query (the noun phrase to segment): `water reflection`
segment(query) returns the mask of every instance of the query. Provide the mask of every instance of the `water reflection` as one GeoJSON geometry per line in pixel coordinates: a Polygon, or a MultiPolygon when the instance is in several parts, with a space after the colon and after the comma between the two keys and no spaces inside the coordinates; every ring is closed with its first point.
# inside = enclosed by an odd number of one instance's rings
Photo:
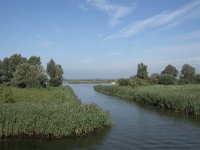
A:
{"type": "Polygon", "coordinates": [[[1,142],[0,145],[0,150],[28,150],[26,149],[33,150],[58,150],[62,149],[66,150],[71,149],[77,150],[75,149],[92,150],[96,148],[94,147],[101,146],[102,144],[104,139],[109,133],[111,129],[112,128],[108,127],[101,131],[96,131],[96,132],[89,135],[77,138],[57,139],[50,139],[50,140],[34,138],[8,138],[7,141],[1,142]]]}

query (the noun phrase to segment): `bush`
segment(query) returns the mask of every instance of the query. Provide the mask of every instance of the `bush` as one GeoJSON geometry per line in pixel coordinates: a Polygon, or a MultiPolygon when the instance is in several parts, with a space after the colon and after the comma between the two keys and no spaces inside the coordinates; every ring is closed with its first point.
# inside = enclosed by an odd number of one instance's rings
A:
{"type": "Polygon", "coordinates": [[[171,75],[167,74],[161,74],[158,78],[158,84],[168,85],[172,85],[176,83],[176,82],[175,78],[171,75]]]}
{"type": "Polygon", "coordinates": [[[147,86],[148,84],[147,80],[140,79],[136,77],[132,78],[129,80],[129,85],[132,87],[143,86],[147,86]]]}
{"type": "Polygon", "coordinates": [[[118,80],[117,83],[121,86],[128,86],[129,84],[129,79],[126,79],[122,78],[118,80]]]}

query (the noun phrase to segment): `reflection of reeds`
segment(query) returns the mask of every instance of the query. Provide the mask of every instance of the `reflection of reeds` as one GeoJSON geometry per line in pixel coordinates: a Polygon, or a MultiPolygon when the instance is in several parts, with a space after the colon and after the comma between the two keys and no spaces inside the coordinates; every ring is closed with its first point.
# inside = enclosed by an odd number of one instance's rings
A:
{"type": "Polygon", "coordinates": [[[128,100],[132,100],[150,104],[161,107],[171,109],[171,110],[184,112],[187,114],[196,115],[200,115],[200,85],[192,85],[178,86],[172,85],[168,86],[164,85],[155,85],[151,86],[145,86],[134,88],[127,87],[113,86],[96,86],[93,88],[97,91],[108,95],[115,96],[128,100]]]}
{"type": "Polygon", "coordinates": [[[5,103],[4,101],[0,101],[0,138],[11,136],[37,136],[46,138],[53,137],[59,138],[67,136],[76,136],[83,135],[108,125],[109,123],[109,114],[94,104],[81,104],[77,97],[73,92],[71,88],[67,87],[63,88],[59,88],[41,89],[24,89],[12,88],[13,94],[15,98],[15,103],[5,103]]]}

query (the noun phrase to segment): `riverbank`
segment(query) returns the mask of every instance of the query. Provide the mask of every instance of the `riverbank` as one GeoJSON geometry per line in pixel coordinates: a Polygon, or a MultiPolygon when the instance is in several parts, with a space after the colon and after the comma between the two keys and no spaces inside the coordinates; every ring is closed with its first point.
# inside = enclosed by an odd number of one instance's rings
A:
{"type": "Polygon", "coordinates": [[[145,103],[153,105],[158,107],[170,109],[175,111],[184,112],[187,114],[199,116],[200,114],[200,85],[190,85],[178,86],[172,85],[168,86],[164,85],[159,85],[145,86],[133,88],[125,86],[124,87],[120,86],[105,86],[97,85],[99,86],[94,86],[94,90],[103,93],[107,95],[116,96],[123,99],[127,100],[131,100],[145,103]]]}
{"type": "Polygon", "coordinates": [[[5,92],[2,92],[0,98],[0,138],[3,138],[13,136],[30,136],[46,138],[59,138],[64,137],[79,136],[87,134],[103,128],[104,126],[108,126],[110,123],[109,118],[109,114],[105,112],[95,104],[82,104],[73,91],[70,87],[64,87],[54,88],[52,87],[47,89],[41,88],[28,88],[23,89],[11,87],[3,87],[5,92]],[[10,92],[11,96],[9,98],[5,95],[10,92]]]}

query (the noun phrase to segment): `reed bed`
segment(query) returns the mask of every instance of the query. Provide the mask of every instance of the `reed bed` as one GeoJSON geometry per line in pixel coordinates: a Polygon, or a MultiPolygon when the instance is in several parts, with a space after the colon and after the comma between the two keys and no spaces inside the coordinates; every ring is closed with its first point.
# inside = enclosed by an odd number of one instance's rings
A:
{"type": "Polygon", "coordinates": [[[102,128],[110,124],[108,112],[105,112],[95,104],[81,104],[81,103],[70,87],[57,88],[41,89],[23,89],[7,87],[5,88],[11,88],[14,98],[14,102],[12,103],[7,102],[2,98],[0,98],[0,138],[3,138],[13,136],[33,136],[45,138],[57,138],[73,136],[81,136],[102,128]]]}
{"type": "Polygon", "coordinates": [[[164,85],[160,85],[144,86],[133,88],[129,87],[117,86],[103,86],[99,85],[94,87],[95,90],[99,92],[103,93],[107,95],[116,96],[123,99],[127,100],[131,100],[145,103],[164,108],[170,109],[176,111],[185,112],[186,114],[195,115],[197,116],[200,115],[200,85],[183,85],[185,86],[171,85],[168,86],[164,85]]]}

